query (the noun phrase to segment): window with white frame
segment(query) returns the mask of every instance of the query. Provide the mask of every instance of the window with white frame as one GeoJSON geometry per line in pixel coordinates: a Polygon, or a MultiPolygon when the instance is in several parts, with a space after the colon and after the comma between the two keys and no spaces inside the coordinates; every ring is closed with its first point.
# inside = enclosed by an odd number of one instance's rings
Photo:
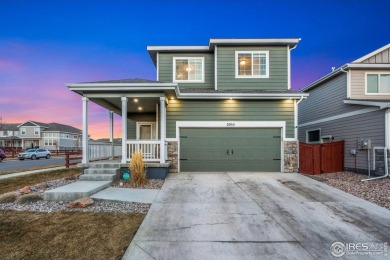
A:
{"type": "Polygon", "coordinates": [[[26,135],[26,129],[24,128],[20,128],[21,135],[26,135]]]}
{"type": "Polygon", "coordinates": [[[236,68],[235,72],[236,74],[236,78],[269,78],[269,51],[235,51],[235,58],[236,68]]]}
{"type": "Polygon", "coordinates": [[[319,129],[315,129],[313,130],[307,130],[306,133],[306,142],[309,143],[316,143],[321,142],[321,130],[319,129]]]}
{"type": "Polygon", "coordinates": [[[45,139],[44,142],[45,146],[53,146],[57,145],[57,140],[55,139],[45,139]]]}
{"type": "Polygon", "coordinates": [[[39,135],[39,128],[34,128],[34,135],[39,135]]]}
{"type": "Polygon", "coordinates": [[[8,136],[8,131],[3,131],[3,136],[8,136]]]}
{"type": "Polygon", "coordinates": [[[388,73],[367,73],[366,76],[366,93],[371,94],[378,94],[383,93],[390,94],[390,74],[388,73]]]}
{"type": "Polygon", "coordinates": [[[191,82],[200,83],[204,82],[204,57],[173,57],[173,82],[187,82],[187,83],[191,82]]]}

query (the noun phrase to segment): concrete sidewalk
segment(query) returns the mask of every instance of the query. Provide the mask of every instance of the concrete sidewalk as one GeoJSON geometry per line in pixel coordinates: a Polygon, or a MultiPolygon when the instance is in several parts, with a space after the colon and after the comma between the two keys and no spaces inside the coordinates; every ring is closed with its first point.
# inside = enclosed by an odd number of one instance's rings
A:
{"type": "Polygon", "coordinates": [[[1,175],[0,176],[0,180],[3,179],[5,179],[15,177],[27,175],[37,173],[46,172],[56,170],[64,169],[67,167],[63,166],[59,166],[61,167],[48,168],[46,169],[34,170],[28,171],[24,171],[16,173],[1,175]]]}
{"type": "MultiPolygon", "coordinates": [[[[298,174],[276,173],[181,173],[169,175],[132,242],[126,252],[123,259],[329,259],[333,259],[330,246],[335,242],[373,242],[384,243],[390,241],[390,211],[329,186],[298,174]]],[[[388,259],[387,256],[358,256],[345,254],[342,259],[388,259]]]]}

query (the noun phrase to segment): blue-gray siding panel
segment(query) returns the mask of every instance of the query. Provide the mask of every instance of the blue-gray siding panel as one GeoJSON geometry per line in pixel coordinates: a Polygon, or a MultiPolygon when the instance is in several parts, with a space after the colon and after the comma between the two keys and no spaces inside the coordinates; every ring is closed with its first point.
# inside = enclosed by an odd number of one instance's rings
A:
{"type": "MultiPolygon", "coordinates": [[[[345,140],[345,167],[351,168],[355,167],[355,157],[349,153],[351,149],[357,149],[357,140],[361,138],[371,139],[372,143],[372,146],[385,146],[385,126],[384,122],[385,118],[385,110],[379,110],[377,111],[371,112],[346,118],[330,121],[325,123],[317,124],[299,128],[299,141],[306,142],[306,130],[321,129],[321,135],[331,135],[335,137],[334,141],[345,140]]],[[[362,169],[367,169],[367,151],[358,151],[356,158],[357,168],[362,169]]]]}

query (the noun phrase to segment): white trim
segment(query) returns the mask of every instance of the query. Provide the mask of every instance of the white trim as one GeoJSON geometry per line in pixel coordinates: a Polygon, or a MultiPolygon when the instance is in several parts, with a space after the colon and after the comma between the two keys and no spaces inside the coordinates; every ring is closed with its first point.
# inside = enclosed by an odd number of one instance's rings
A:
{"type": "Polygon", "coordinates": [[[194,50],[208,51],[210,47],[206,46],[147,46],[147,51],[188,51],[196,51],[194,50]]]}
{"type": "Polygon", "coordinates": [[[338,115],[325,118],[308,122],[306,123],[301,124],[297,127],[303,127],[316,124],[321,123],[327,122],[339,119],[350,117],[376,111],[381,109],[379,108],[365,108],[367,109],[363,109],[346,113],[338,115]]]}
{"type": "Polygon", "coordinates": [[[285,45],[285,44],[290,45],[295,45],[302,39],[298,38],[253,38],[251,39],[210,39],[209,44],[209,45],[220,44],[218,45],[225,44],[244,44],[242,45],[249,44],[263,44],[268,45],[268,44],[272,45],[276,44],[285,45]]]}
{"type": "Polygon", "coordinates": [[[156,140],[159,140],[159,105],[160,104],[156,103],[156,140]]]}
{"type": "Polygon", "coordinates": [[[351,93],[352,87],[351,89],[352,75],[352,71],[348,71],[350,72],[347,72],[347,98],[351,98],[351,93]]]}
{"type": "Polygon", "coordinates": [[[140,127],[142,126],[146,126],[146,125],[151,127],[150,130],[150,136],[151,136],[150,140],[157,140],[156,138],[153,138],[153,124],[154,126],[155,122],[136,122],[136,140],[148,140],[150,139],[140,139],[140,127]]]}
{"type": "Polygon", "coordinates": [[[173,89],[178,85],[174,83],[77,83],[75,84],[66,84],[66,86],[72,89],[76,89],[80,88],[85,89],[93,89],[91,90],[98,89],[96,90],[105,89],[115,88],[118,90],[168,90],[173,89]]]}
{"type": "Polygon", "coordinates": [[[172,82],[177,83],[204,83],[205,81],[205,61],[204,63],[205,58],[203,57],[198,57],[195,56],[191,57],[173,57],[173,74],[172,82]],[[188,60],[188,63],[190,60],[199,59],[202,61],[202,79],[200,80],[176,80],[176,60],[188,60]]]}
{"type": "MultiPolygon", "coordinates": [[[[267,50],[263,50],[259,51],[258,50],[254,51],[235,51],[235,79],[240,78],[238,79],[245,78],[269,78],[269,51],[267,50]],[[241,54],[251,54],[251,66],[252,75],[239,75],[238,72],[238,55],[241,54]],[[266,56],[266,74],[264,75],[253,75],[253,54],[265,54],[266,56]]],[[[261,67],[260,70],[261,72],[261,67]]]]}
{"type": "Polygon", "coordinates": [[[157,52],[156,56],[157,54],[156,60],[157,58],[156,65],[156,71],[157,75],[156,76],[156,80],[159,81],[159,52],[157,52]]]}
{"type": "Polygon", "coordinates": [[[296,141],[296,139],[291,140],[290,138],[285,138],[286,121],[176,121],[176,139],[178,143],[178,159],[177,157],[178,165],[178,170],[180,173],[180,128],[241,128],[281,128],[281,160],[280,171],[282,172],[284,169],[283,164],[284,166],[284,141],[296,141]]]}
{"type": "Polygon", "coordinates": [[[85,164],[89,162],[89,142],[88,137],[89,139],[88,132],[88,104],[89,98],[85,97],[82,97],[82,114],[83,112],[82,123],[83,127],[82,132],[82,163],[85,164]]]}
{"type": "Polygon", "coordinates": [[[365,75],[365,95],[372,96],[377,96],[390,95],[390,92],[379,92],[380,90],[380,75],[387,74],[385,75],[390,75],[390,72],[388,71],[373,71],[367,72],[366,70],[365,75]],[[368,93],[367,90],[367,76],[368,74],[373,75],[377,75],[378,77],[378,93],[368,93]]]}
{"type": "Polygon", "coordinates": [[[353,100],[343,100],[343,103],[346,104],[362,105],[369,106],[376,106],[381,108],[379,109],[381,109],[385,108],[390,107],[390,100],[389,102],[373,101],[354,100],[353,100]]]}
{"type": "Polygon", "coordinates": [[[390,64],[386,64],[368,63],[361,63],[357,64],[351,63],[349,63],[347,64],[348,68],[354,68],[371,69],[390,69],[390,64]]]}
{"type": "Polygon", "coordinates": [[[127,143],[126,145],[127,137],[127,109],[128,101],[127,97],[121,97],[122,108],[121,112],[122,120],[122,154],[121,163],[127,163],[127,143]]]}
{"type": "Polygon", "coordinates": [[[178,141],[178,138],[166,138],[165,140],[169,142],[174,141],[178,141]]]}
{"type": "Polygon", "coordinates": [[[167,155],[165,153],[165,147],[166,129],[166,99],[162,97],[160,99],[160,122],[161,120],[160,126],[161,130],[160,131],[160,163],[165,163],[165,159],[167,155]]]}
{"type": "Polygon", "coordinates": [[[321,128],[314,128],[316,129],[312,129],[306,130],[306,143],[313,144],[322,143],[322,139],[321,136],[322,132],[321,128]],[[319,141],[311,141],[311,143],[308,139],[308,132],[312,132],[314,131],[319,131],[319,141]]]}
{"type": "Polygon", "coordinates": [[[291,88],[291,74],[290,69],[291,71],[290,53],[290,49],[288,45],[287,47],[287,60],[288,64],[287,71],[287,76],[288,83],[287,86],[289,91],[291,88]]]}
{"type": "Polygon", "coordinates": [[[215,90],[219,89],[217,87],[217,62],[218,64],[217,57],[218,53],[217,55],[218,48],[216,44],[215,46],[214,55],[214,72],[215,84],[214,82],[215,86],[215,90]]]}
{"type": "Polygon", "coordinates": [[[372,57],[388,48],[390,48],[390,44],[388,44],[384,46],[364,56],[352,62],[355,63],[359,63],[367,59],[372,57]]]}

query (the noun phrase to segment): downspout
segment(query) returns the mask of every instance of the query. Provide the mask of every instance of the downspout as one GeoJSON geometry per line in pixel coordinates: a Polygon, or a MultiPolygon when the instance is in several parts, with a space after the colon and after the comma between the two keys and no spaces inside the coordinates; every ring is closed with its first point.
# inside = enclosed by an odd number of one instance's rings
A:
{"type": "MultiPolygon", "coordinates": [[[[388,148],[389,134],[389,130],[390,130],[388,126],[389,121],[388,118],[390,113],[390,109],[388,108],[386,109],[385,118],[385,143],[384,152],[385,170],[385,175],[373,178],[365,179],[364,179],[361,181],[365,181],[381,179],[385,178],[389,176],[388,163],[388,158],[387,154],[388,148]]],[[[373,160],[375,160],[375,154],[374,152],[374,156],[373,160]]]]}
{"type": "Polygon", "coordinates": [[[350,97],[350,90],[349,83],[350,85],[349,79],[349,75],[348,71],[346,71],[341,67],[340,66],[340,71],[347,74],[347,99],[351,98],[350,97]]]}

